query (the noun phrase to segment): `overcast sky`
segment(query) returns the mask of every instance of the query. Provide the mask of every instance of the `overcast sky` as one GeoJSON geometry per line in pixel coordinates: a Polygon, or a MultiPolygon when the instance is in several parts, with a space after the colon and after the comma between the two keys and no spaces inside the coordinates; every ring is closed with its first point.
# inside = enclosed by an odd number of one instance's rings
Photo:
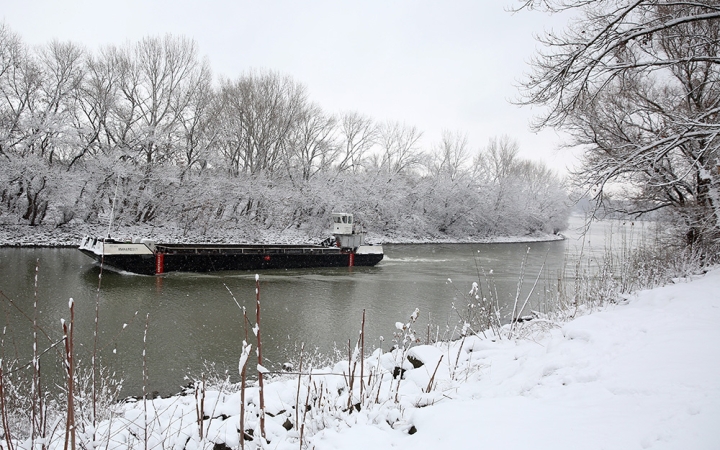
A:
{"type": "Polygon", "coordinates": [[[205,0],[201,2],[158,0],[117,0],[110,2],[91,0],[2,0],[1,19],[29,45],[42,45],[54,39],[77,42],[92,50],[106,44],[119,44],[168,33],[190,37],[198,43],[201,54],[207,57],[216,76],[235,78],[250,69],[270,69],[289,76],[308,87],[309,97],[329,112],[358,111],[381,121],[394,120],[417,126],[424,134],[422,144],[427,149],[437,142],[443,129],[467,133],[472,151],[486,145],[489,138],[506,134],[518,140],[523,157],[541,160],[561,173],[575,160],[567,150],[556,151],[562,140],[552,129],[533,135],[528,126],[534,111],[508,102],[517,96],[516,84],[528,69],[527,62],[537,47],[533,33],[564,26],[563,19],[536,12],[508,13],[515,0],[465,0],[421,1],[414,0],[300,1],[205,0]]]}

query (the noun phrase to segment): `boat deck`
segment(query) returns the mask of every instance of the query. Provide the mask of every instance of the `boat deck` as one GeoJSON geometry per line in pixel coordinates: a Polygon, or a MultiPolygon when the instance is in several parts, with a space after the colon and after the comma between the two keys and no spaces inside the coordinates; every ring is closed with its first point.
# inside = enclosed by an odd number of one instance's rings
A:
{"type": "Polygon", "coordinates": [[[338,254],[343,251],[337,247],[326,247],[307,245],[265,245],[259,244],[255,245],[251,244],[244,245],[232,244],[156,244],[156,252],[168,255],[199,255],[222,254],[226,255],[233,254],[272,254],[276,255],[287,254],[297,255],[304,254],[317,255],[338,254]]]}

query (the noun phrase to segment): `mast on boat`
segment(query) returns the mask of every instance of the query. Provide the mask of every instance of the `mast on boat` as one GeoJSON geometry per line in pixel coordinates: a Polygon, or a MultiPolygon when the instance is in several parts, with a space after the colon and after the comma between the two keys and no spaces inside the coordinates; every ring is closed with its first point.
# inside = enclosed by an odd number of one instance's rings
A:
{"type": "Polygon", "coordinates": [[[120,179],[120,174],[118,174],[118,177],[116,183],[116,187],[113,199],[109,221],[107,235],[108,240],[111,236],[111,230],[112,224],[114,217],[114,212],[118,190],[120,179]]]}

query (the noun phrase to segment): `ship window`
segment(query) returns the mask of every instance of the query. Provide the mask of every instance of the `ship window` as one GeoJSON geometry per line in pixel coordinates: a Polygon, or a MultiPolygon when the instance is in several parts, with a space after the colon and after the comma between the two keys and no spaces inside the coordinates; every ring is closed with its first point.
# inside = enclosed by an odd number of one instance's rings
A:
{"type": "Polygon", "coordinates": [[[335,217],[334,218],[334,222],[337,223],[341,223],[341,217],[337,216],[335,217]]]}
{"type": "Polygon", "coordinates": [[[353,218],[354,217],[350,216],[348,218],[348,223],[351,224],[353,223],[353,218]]]}

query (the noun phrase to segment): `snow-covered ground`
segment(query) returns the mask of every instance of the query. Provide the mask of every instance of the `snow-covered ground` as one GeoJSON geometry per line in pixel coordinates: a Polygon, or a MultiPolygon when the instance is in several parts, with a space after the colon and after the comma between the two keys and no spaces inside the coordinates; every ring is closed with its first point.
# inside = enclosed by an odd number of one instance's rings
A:
{"type": "MultiPolygon", "coordinates": [[[[283,449],[464,449],[720,449],[716,433],[720,418],[720,267],[702,276],[676,281],[673,285],[639,292],[590,314],[580,314],[570,322],[529,321],[522,324],[521,338],[503,339],[473,336],[450,344],[403,346],[402,341],[413,338],[408,324],[398,323],[397,339],[404,351],[367,355],[362,375],[358,355],[331,368],[281,376],[264,387],[267,444],[262,448],[283,449]],[[405,369],[403,378],[392,377],[399,364],[405,369]],[[360,394],[360,374],[368,381],[360,394]],[[424,363],[415,369],[410,359],[424,363]],[[354,372],[354,383],[347,375],[354,372]]],[[[106,449],[135,448],[224,448],[221,443],[236,449],[239,444],[240,393],[199,389],[184,396],[127,403],[113,417],[97,426],[96,445],[106,449]],[[203,405],[205,420],[198,421],[199,405],[203,405]]],[[[254,439],[244,441],[248,449],[258,448],[258,386],[247,388],[245,429],[253,429],[254,439]]],[[[64,442],[57,436],[50,448],[60,448],[64,442]]]]}
{"type": "Polygon", "coordinates": [[[699,279],[641,292],[617,305],[607,306],[604,311],[580,317],[533,339],[495,342],[475,341],[464,346],[468,364],[476,369],[462,382],[448,382],[440,402],[423,408],[407,408],[404,419],[416,427],[417,433],[410,435],[369,423],[331,427],[319,433],[311,440],[316,449],[404,448],[413,450],[442,448],[563,449],[720,449],[716,432],[720,419],[720,270],[716,269],[699,279]]]}

